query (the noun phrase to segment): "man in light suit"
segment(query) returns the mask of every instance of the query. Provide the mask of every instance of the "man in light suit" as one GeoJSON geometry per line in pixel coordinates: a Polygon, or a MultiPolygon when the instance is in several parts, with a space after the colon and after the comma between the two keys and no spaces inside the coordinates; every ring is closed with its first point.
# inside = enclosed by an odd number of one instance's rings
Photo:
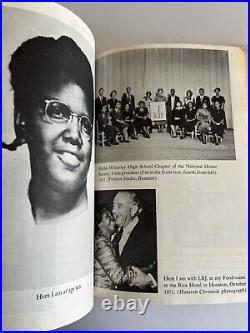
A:
{"type": "Polygon", "coordinates": [[[128,87],[127,86],[126,91],[123,95],[121,99],[122,107],[123,111],[126,104],[129,104],[130,110],[131,111],[133,111],[135,108],[135,100],[134,95],[131,94],[131,89],[132,88],[128,87]]]}
{"type": "Polygon", "coordinates": [[[196,108],[197,110],[201,108],[203,103],[205,102],[207,105],[209,110],[210,106],[210,98],[207,96],[205,96],[205,92],[204,88],[200,88],[199,90],[199,94],[196,98],[196,108]]]}
{"type": "Polygon", "coordinates": [[[147,274],[145,276],[141,281],[140,287],[125,285],[118,286],[119,290],[135,291],[142,292],[148,292],[153,293],[157,292],[157,241],[155,215],[150,212],[145,213],[139,202],[135,192],[131,191],[118,191],[113,200],[113,213],[118,230],[112,241],[115,252],[119,259],[120,264],[124,267],[131,266],[135,266],[147,274]]]}

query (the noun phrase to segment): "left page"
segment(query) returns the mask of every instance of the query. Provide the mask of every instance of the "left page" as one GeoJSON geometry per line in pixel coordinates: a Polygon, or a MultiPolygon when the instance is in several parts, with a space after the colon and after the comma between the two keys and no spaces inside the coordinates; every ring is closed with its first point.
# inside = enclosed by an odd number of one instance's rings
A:
{"type": "Polygon", "coordinates": [[[2,63],[3,83],[2,140],[3,218],[3,330],[49,330],[66,325],[84,316],[91,310],[93,303],[93,259],[94,169],[93,138],[93,101],[95,44],[91,31],[76,15],[54,3],[4,3],[3,8],[3,59],[2,63]]]}

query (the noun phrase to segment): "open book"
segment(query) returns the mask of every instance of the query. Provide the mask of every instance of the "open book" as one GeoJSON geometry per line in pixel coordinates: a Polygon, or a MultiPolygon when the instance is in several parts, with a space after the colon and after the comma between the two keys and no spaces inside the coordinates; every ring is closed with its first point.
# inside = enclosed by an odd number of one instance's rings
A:
{"type": "Polygon", "coordinates": [[[94,295],[111,300],[116,294],[125,300],[140,298],[163,304],[193,304],[243,302],[247,300],[247,110],[246,57],[243,48],[196,45],[142,45],[126,49],[110,51],[96,56],[94,38],[87,26],[74,14],[54,3],[4,3],[3,8],[3,86],[2,136],[3,180],[3,330],[50,330],[76,321],[91,311],[94,295]]]}

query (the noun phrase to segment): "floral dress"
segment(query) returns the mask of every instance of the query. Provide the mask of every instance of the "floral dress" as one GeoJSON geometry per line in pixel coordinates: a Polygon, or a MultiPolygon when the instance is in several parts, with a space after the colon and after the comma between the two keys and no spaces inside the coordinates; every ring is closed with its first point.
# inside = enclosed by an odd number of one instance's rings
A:
{"type": "Polygon", "coordinates": [[[211,118],[211,114],[209,110],[207,109],[202,108],[197,111],[197,128],[201,133],[202,134],[208,134],[210,129],[211,118]]]}
{"type": "Polygon", "coordinates": [[[94,280],[94,284],[96,287],[110,289],[116,289],[116,285],[125,284],[133,285],[133,279],[137,275],[132,266],[128,266],[124,268],[120,265],[112,245],[111,240],[106,237],[101,231],[98,231],[95,238],[95,254],[94,267],[95,271],[94,280]]]}

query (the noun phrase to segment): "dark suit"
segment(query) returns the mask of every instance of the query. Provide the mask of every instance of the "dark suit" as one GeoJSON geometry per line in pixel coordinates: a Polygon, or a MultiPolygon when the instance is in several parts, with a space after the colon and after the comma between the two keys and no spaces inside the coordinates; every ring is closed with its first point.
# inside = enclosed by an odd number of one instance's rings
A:
{"type": "Polygon", "coordinates": [[[122,108],[124,108],[126,104],[129,104],[131,112],[132,111],[135,109],[135,102],[134,95],[130,95],[130,100],[127,94],[125,93],[124,93],[121,100],[122,108]]]}
{"type": "Polygon", "coordinates": [[[167,107],[167,130],[170,134],[171,130],[171,127],[170,127],[172,116],[173,111],[176,107],[177,102],[181,100],[180,99],[179,97],[175,95],[174,98],[174,99],[172,102],[171,95],[169,95],[166,103],[167,107]]]}
{"type": "MultiPolygon", "coordinates": [[[[157,283],[157,243],[156,224],[155,220],[150,213],[146,214],[139,214],[139,221],[134,228],[131,233],[127,241],[119,258],[120,264],[124,267],[131,265],[139,268],[148,267],[154,263],[155,263],[154,268],[149,272],[154,278],[157,283]]],[[[157,292],[157,288],[153,288],[149,287],[143,289],[143,290],[137,287],[133,287],[126,285],[122,285],[117,287],[120,290],[147,292],[153,293],[157,292]]]]}
{"type": "Polygon", "coordinates": [[[207,103],[208,107],[209,110],[210,106],[210,99],[209,97],[204,95],[202,100],[201,102],[201,97],[200,95],[196,97],[196,108],[197,110],[201,108],[202,107],[202,103],[205,103],[203,102],[207,103]]]}
{"type": "Polygon", "coordinates": [[[96,119],[98,119],[98,115],[99,115],[103,106],[107,104],[106,97],[103,96],[101,101],[100,96],[98,96],[95,100],[95,113],[96,119]]]}

